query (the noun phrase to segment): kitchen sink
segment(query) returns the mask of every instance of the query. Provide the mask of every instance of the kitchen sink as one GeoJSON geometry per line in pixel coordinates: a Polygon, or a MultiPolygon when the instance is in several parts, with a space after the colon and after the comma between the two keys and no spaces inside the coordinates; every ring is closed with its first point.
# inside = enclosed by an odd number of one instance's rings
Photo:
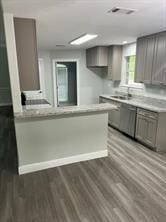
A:
{"type": "Polygon", "coordinates": [[[125,96],[116,95],[114,96],[109,96],[112,98],[123,100],[129,100],[129,97],[125,96]]]}

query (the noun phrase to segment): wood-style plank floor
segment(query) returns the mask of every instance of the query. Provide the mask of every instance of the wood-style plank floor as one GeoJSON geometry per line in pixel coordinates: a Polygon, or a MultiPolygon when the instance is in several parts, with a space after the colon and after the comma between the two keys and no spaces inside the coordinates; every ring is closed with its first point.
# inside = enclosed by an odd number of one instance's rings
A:
{"type": "Polygon", "coordinates": [[[95,160],[78,163],[21,176],[14,174],[8,169],[1,170],[0,175],[0,222],[166,222],[166,155],[162,154],[158,154],[133,141],[115,130],[109,128],[108,138],[109,157],[95,160]]]}

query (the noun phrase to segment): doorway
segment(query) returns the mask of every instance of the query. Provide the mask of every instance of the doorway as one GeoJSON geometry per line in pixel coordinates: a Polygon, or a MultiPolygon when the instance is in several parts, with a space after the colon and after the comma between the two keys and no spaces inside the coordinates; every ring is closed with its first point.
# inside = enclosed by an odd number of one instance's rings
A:
{"type": "Polygon", "coordinates": [[[56,90],[54,90],[54,92],[57,96],[57,106],[63,107],[66,106],[73,106],[77,105],[77,62],[75,61],[56,61],[54,65],[55,65],[55,70],[54,74],[56,78],[56,90]]]}

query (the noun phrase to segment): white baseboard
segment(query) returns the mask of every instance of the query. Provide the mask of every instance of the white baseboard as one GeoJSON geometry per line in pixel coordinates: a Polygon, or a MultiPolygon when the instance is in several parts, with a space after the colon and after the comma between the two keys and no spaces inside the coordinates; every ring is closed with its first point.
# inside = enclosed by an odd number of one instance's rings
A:
{"type": "Polygon", "coordinates": [[[101,151],[90,153],[78,155],[73,156],[59,159],[52,160],[44,162],[36,163],[25,165],[19,167],[19,175],[25,174],[27,173],[34,172],[42,170],[59,166],[70,164],[78,162],[90,160],[99,158],[108,156],[108,151],[106,150],[102,151],[101,151]]]}

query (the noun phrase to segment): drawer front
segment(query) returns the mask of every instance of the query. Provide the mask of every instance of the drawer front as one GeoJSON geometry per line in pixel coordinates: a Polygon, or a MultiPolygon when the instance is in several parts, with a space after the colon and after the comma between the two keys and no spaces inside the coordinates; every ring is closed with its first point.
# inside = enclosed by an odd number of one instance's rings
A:
{"type": "Polygon", "coordinates": [[[137,110],[137,114],[147,117],[152,119],[156,119],[157,121],[158,117],[158,113],[150,111],[143,109],[138,108],[137,110]]]}

